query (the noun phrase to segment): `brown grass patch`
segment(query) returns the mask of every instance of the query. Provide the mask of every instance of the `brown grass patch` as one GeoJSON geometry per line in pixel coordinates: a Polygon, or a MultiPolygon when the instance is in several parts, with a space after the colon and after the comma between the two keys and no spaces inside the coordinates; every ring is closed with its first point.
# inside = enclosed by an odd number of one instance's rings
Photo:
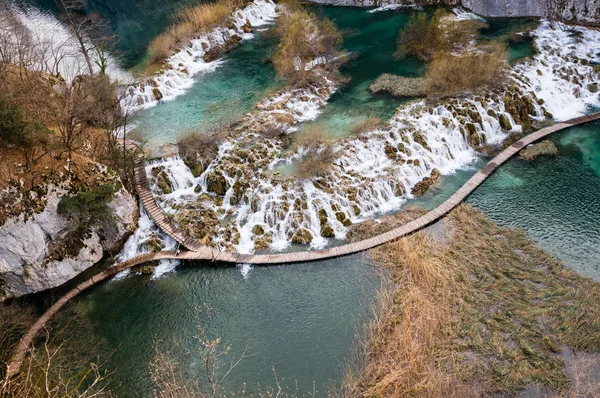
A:
{"type": "Polygon", "coordinates": [[[506,73],[508,68],[506,48],[502,43],[491,43],[484,46],[480,46],[477,51],[472,51],[458,55],[447,53],[439,53],[433,59],[426,73],[425,80],[425,89],[429,96],[436,98],[451,96],[466,93],[473,93],[500,86],[506,81],[506,73]]]}
{"type": "Polygon", "coordinates": [[[349,229],[347,233],[347,239],[351,242],[356,242],[379,235],[406,224],[411,221],[427,213],[429,210],[415,206],[405,206],[399,213],[381,218],[382,219],[374,220],[370,219],[358,224],[353,224],[349,229]]]}
{"type": "MultiPolygon", "coordinates": [[[[374,259],[390,273],[392,287],[384,290],[379,297],[379,310],[370,325],[362,354],[362,364],[357,371],[348,373],[344,383],[343,396],[362,396],[467,397],[501,393],[513,395],[531,383],[547,386],[560,395],[573,396],[563,360],[560,347],[565,345],[576,351],[596,352],[600,350],[600,337],[596,332],[600,326],[600,312],[597,304],[600,299],[600,285],[567,269],[555,258],[537,248],[522,231],[499,228],[472,206],[460,206],[447,217],[447,225],[452,231],[450,243],[440,246],[424,233],[417,233],[372,251],[374,259]]],[[[578,391],[585,391],[584,387],[578,386],[578,391]]]]}
{"type": "Polygon", "coordinates": [[[180,154],[185,163],[190,169],[193,175],[197,177],[202,174],[217,155],[219,146],[228,135],[228,130],[222,130],[214,134],[194,133],[189,133],[179,140],[177,145],[180,154]]]}
{"type": "Polygon", "coordinates": [[[360,136],[364,134],[382,127],[383,123],[382,119],[377,117],[370,117],[357,123],[352,127],[351,133],[356,136],[360,136]]]}
{"type": "Polygon", "coordinates": [[[320,124],[315,124],[308,127],[298,134],[296,138],[296,145],[303,148],[303,156],[295,163],[295,174],[300,178],[306,179],[313,177],[325,175],[331,171],[335,157],[332,140],[328,137],[327,132],[320,124]]]}
{"type": "Polygon", "coordinates": [[[206,33],[220,25],[225,23],[235,9],[245,4],[245,0],[220,0],[213,3],[203,3],[187,7],[176,14],[174,24],[151,42],[148,48],[148,54],[150,63],[154,63],[162,61],[172,54],[179,46],[184,45],[194,36],[206,33]]]}
{"type": "Polygon", "coordinates": [[[342,41],[342,37],[335,24],[328,20],[321,20],[313,14],[298,6],[293,6],[290,13],[279,17],[276,32],[280,38],[276,53],[273,59],[273,64],[277,73],[285,79],[298,86],[310,84],[319,77],[314,73],[315,69],[330,73],[336,73],[340,62],[332,62],[339,54],[342,41]],[[324,57],[328,62],[315,66],[310,70],[306,70],[308,63],[320,57],[324,57]]]}
{"type": "Polygon", "coordinates": [[[399,33],[396,57],[401,58],[410,55],[427,62],[432,61],[437,54],[453,51],[457,51],[465,47],[472,41],[481,29],[487,26],[485,23],[473,20],[457,21],[453,19],[447,18],[448,12],[443,9],[439,9],[429,18],[422,12],[412,14],[409,21],[403,29],[399,33]]]}

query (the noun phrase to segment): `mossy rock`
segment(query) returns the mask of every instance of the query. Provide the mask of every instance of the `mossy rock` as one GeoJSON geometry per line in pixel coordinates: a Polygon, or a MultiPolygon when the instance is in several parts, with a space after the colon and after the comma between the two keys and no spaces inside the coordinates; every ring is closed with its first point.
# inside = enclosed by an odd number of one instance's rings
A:
{"type": "Polygon", "coordinates": [[[153,88],[152,91],[154,97],[156,101],[160,101],[163,97],[163,95],[161,91],[157,88],[153,88]]]}
{"type": "Polygon", "coordinates": [[[321,226],[322,225],[328,222],[328,216],[326,210],[322,208],[318,211],[318,214],[321,226]]]}
{"type": "Polygon", "coordinates": [[[207,190],[222,196],[226,193],[229,188],[229,184],[226,179],[221,173],[217,172],[213,172],[208,175],[206,179],[207,185],[207,190]]]}
{"type": "Polygon", "coordinates": [[[264,233],[264,228],[260,225],[255,225],[252,231],[254,235],[263,235],[264,233]]]}
{"type": "Polygon", "coordinates": [[[343,223],[346,218],[347,218],[345,213],[341,212],[337,212],[336,215],[336,219],[341,223],[343,223]]]}
{"type": "Polygon", "coordinates": [[[197,178],[198,177],[205,171],[202,165],[202,163],[190,157],[185,157],[183,160],[185,165],[189,168],[193,176],[197,178]]]}
{"type": "Polygon", "coordinates": [[[513,129],[513,127],[508,116],[505,114],[501,114],[498,120],[499,120],[500,125],[503,130],[507,130],[508,131],[513,129]]]}
{"type": "Polygon", "coordinates": [[[467,130],[469,143],[472,147],[476,147],[480,145],[481,144],[479,134],[478,134],[476,126],[472,123],[466,123],[465,126],[467,130]]]}
{"type": "Polygon", "coordinates": [[[440,179],[440,173],[438,169],[434,168],[431,173],[429,177],[425,177],[422,181],[418,182],[412,189],[410,193],[416,196],[420,196],[427,192],[433,184],[434,185],[440,179]]]}
{"type": "Polygon", "coordinates": [[[487,113],[490,117],[497,118],[497,115],[495,111],[491,109],[488,109],[487,113]]]}
{"type": "Polygon", "coordinates": [[[597,93],[598,91],[598,84],[599,83],[596,82],[592,83],[587,86],[587,90],[591,92],[592,93],[597,93]]]}
{"type": "Polygon", "coordinates": [[[384,148],[384,152],[387,157],[392,160],[395,160],[397,155],[398,149],[393,146],[389,145],[386,145],[384,148]]]}
{"type": "Polygon", "coordinates": [[[166,172],[164,171],[163,171],[158,174],[157,180],[157,184],[158,188],[162,191],[163,194],[168,194],[172,193],[171,181],[170,180],[166,172]]]}
{"type": "Polygon", "coordinates": [[[297,244],[309,244],[311,243],[313,238],[311,232],[305,229],[301,228],[296,231],[292,237],[292,243],[297,244]]]}
{"type": "Polygon", "coordinates": [[[429,151],[431,152],[431,149],[424,138],[421,133],[417,132],[416,131],[413,135],[413,139],[424,148],[429,151]]]}
{"type": "Polygon", "coordinates": [[[355,216],[359,216],[361,212],[360,207],[359,209],[358,205],[354,204],[352,205],[355,216]]]}
{"type": "Polygon", "coordinates": [[[321,228],[321,236],[327,238],[331,238],[335,236],[335,234],[333,228],[327,223],[325,223],[321,228]]]}

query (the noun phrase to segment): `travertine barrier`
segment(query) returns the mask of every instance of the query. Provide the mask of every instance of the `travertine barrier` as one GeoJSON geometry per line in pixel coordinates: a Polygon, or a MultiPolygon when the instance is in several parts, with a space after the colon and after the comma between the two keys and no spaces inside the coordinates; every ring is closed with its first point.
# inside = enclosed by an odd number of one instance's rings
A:
{"type": "Polygon", "coordinates": [[[144,159],[140,159],[135,167],[135,176],[137,188],[144,207],[150,216],[162,230],[189,250],[181,252],[165,251],[145,254],[118,264],[94,276],[78,285],[58,300],[33,324],[15,348],[12,360],[7,367],[7,374],[10,378],[17,373],[34,338],[49,320],[72,298],[84,290],[128,268],[144,263],[162,259],[205,260],[235,263],[264,264],[282,264],[315,261],[338,257],[364,251],[378,246],[419,230],[443,217],[466,198],[501,165],[528,145],[555,132],[577,125],[600,119],[600,112],[566,121],[541,129],[522,138],[505,149],[492,159],[441,205],[422,216],[404,225],[377,236],[357,242],[322,250],[290,253],[253,255],[225,252],[202,245],[179,229],[164,212],[153,197],[146,175],[144,159]]]}

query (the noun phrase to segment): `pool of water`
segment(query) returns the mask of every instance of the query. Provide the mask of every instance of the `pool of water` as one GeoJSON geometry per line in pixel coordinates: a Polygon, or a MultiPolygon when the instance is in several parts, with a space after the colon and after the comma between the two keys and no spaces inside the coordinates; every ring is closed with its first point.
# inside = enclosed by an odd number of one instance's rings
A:
{"type": "Polygon", "coordinates": [[[167,143],[176,143],[179,138],[189,133],[206,133],[227,126],[252,110],[256,104],[269,93],[281,87],[283,83],[276,75],[272,65],[266,61],[275,49],[277,40],[267,31],[255,31],[255,38],[243,42],[241,46],[223,58],[216,70],[197,75],[195,84],[184,94],[171,101],[161,103],[151,108],[137,112],[133,116],[136,127],[133,133],[145,140],[152,149],[167,143]]]}
{"type": "MultiPolygon", "coordinates": [[[[241,356],[247,346],[246,357],[224,382],[227,391],[253,390],[257,384],[274,386],[273,366],[283,385],[294,387],[298,383],[300,396],[312,390],[314,381],[320,396],[324,396],[329,384],[337,382],[352,355],[357,332],[369,317],[369,307],[379,284],[375,270],[359,255],[316,263],[246,269],[231,267],[216,267],[209,263],[187,263],[157,280],[142,276],[132,276],[104,283],[81,296],[76,302],[78,313],[93,325],[93,333],[115,351],[105,364],[111,371],[112,388],[117,396],[150,397],[152,385],[149,372],[156,340],[177,359],[188,380],[203,377],[196,326],[199,322],[211,337],[220,336],[224,345],[231,345],[230,359],[241,356]]],[[[560,155],[557,159],[541,158],[529,163],[513,158],[467,200],[502,225],[524,228],[537,242],[583,274],[600,279],[600,215],[599,209],[600,175],[600,125],[593,124],[571,129],[552,138],[559,146],[560,155]]],[[[183,96],[137,114],[136,122],[141,136],[153,146],[175,141],[188,131],[209,131],[249,111],[260,98],[281,85],[270,64],[261,62],[273,52],[275,42],[266,32],[257,32],[257,36],[224,58],[224,63],[214,72],[198,76],[196,84],[183,96]]],[[[318,14],[334,19],[344,32],[345,48],[356,55],[342,70],[351,80],[333,97],[316,123],[321,123],[336,136],[345,136],[357,121],[372,116],[388,119],[401,102],[391,97],[369,95],[368,86],[379,74],[387,72],[419,77],[423,72],[423,64],[413,59],[393,60],[398,31],[407,21],[411,11],[391,11],[372,14],[361,8],[310,7],[318,14]]],[[[467,169],[443,178],[441,186],[425,197],[411,202],[432,207],[446,199],[485,162],[480,160],[467,169]]],[[[512,61],[528,54],[527,46],[519,44],[511,54],[512,61]]],[[[485,35],[501,35],[502,26],[492,24],[485,35]]]]}
{"type": "MultiPolygon", "coordinates": [[[[544,249],[558,257],[567,265],[582,274],[600,281],[600,123],[596,122],[583,126],[575,127],[550,137],[559,149],[559,157],[541,157],[530,162],[515,158],[511,159],[483,183],[466,201],[479,208],[496,223],[513,228],[521,228],[544,249]]],[[[485,164],[485,159],[479,159],[469,168],[450,176],[443,177],[438,187],[422,198],[410,200],[412,204],[433,208],[448,198],[481,167],[485,164]]]]}
{"type": "MultiPolygon", "coordinates": [[[[255,38],[244,42],[240,47],[223,58],[222,63],[215,71],[197,75],[195,85],[185,94],[173,100],[134,114],[137,137],[142,137],[152,149],[167,143],[173,143],[186,134],[192,132],[206,133],[227,125],[254,109],[254,105],[271,92],[283,87],[284,83],[278,79],[272,66],[268,61],[275,50],[277,41],[270,31],[255,32],[255,38]]],[[[309,9],[320,17],[334,21],[342,33],[344,41],[343,48],[351,54],[351,60],[342,67],[341,74],[349,80],[332,97],[316,121],[302,124],[301,129],[309,128],[315,124],[326,130],[329,135],[338,138],[348,135],[357,123],[370,117],[378,117],[384,121],[392,117],[398,106],[404,101],[386,94],[372,95],[369,90],[369,85],[384,72],[410,77],[421,77],[425,71],[424,63],[410,56],[399,60],[393,56],[396,50],[398,34],[414,11],[403,9],[372,13],[363,8],[323,6],[310,6],[309,9]]],[[[520,18],[491,24],[482,37],[490,39],[500,37],[511,29],[517,29],[524,23],[520,18]]],[[[510,59],[515,60],[531,54],[531,42],[514,43],[510,48],[510,59]]]]}
{"type": "Polygon", "coordinates": [[[338,381],[352,355],[357,332],[368,318],[371,300],[380,282],[372,266],[364,262],[360,255],[316,263],[245,269],[243,274],[237,267],[216,267],[208,263],[187,263],[179,267],[176,272],[154,281],[146,277],[130,277],[101,284],[82,296],[77,303],[77,313],[91,323],[95,340],[103,340],[109,345],[102,350],[107,353],[114,352],[105,365],[114,371],[110,378],[115,396],[146,397],[151,395],[150,364],[154,356],[153,343],[158,340],[163,351],[167,351],[181,364],[180,369],[190,381],[197,378],[204,382],[200,345],[195,338],[198,323],[205,328],[209,338],[221,337],[224,345],[231,345],[231,352],[221,360],[227,369],[230,361],[246,352],[246,356],[224,381],[226,391],[241,391],[245,382],[247,392],[256,390],[257,383],[264,387],[275,385],[273,366],[282,385],[295,390],[297,384],[301,395],[313,390],[313,381],[321,396],[334,383],[338,381]]]}
{"type": "Polygon", "coordinates": [[[541,247],[557,256],[566,264],[580,273],[600,281],[600,124],[594,123],[580,127],[576,127],[552,137],[559,149],[559,156],[555,158],[538,158],[531,163],[515,158],[489,178],[467,201],[480,208],[493,220],[502,225],[524,229],[541,247]]]}
{"type": "Polygon", "coordinates": [[[384,121],[392,117],[401,100],[386,94],[373,96],[369,90],[369,85],[382,74],[390,73],[408,77],[421,77],[425,70],[424,63],[412,57],[408,57],[399,61],[394,56],[399,31],[405,26],[409,19],[411,11],[403,10],[395,10],[371,13],[363,8],[320,6],[314,6],[309,9],[319,16],[332,20],[343,34],[344,47],[352,56],[349,62],[342,67],[341,72],[349,80],[330,100],[317,121],[305,124],[304,129],[316,123],[327,131],[331,136],[338,137],[348,135],[355,124],[370,117],[379,117],[384,121]]]}

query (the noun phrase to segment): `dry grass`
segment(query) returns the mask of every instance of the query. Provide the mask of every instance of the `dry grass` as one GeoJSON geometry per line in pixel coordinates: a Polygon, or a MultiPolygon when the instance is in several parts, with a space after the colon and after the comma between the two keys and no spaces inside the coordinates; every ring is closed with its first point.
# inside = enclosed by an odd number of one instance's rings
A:
{"type": "Polygon", "coordinates": [[[438,9],[430,19],[424,12],[412,14],[409,21],[406,25],[399,33],[396,57],[401,58],[410,55],[427,62],[432,61],[436,55],[453,51],[459,51],[469,45],[474,39],[480,30],[488,25],[479,21],[471,20],[457,21],[451,18],[447,18],[447,11],[443,9],[438,9]]]}
{"type": "Polygon", "coordinates": [[[381,128],[383,126],[383,122],[381,118],[375,117],[370,117],[357,123],[352,127],[351,133],[356,136],[360,136],[371,131],[381,128]]]}
{"type": "Polygon", "coordinates": [[[425,13],[418,13],[412,14],[407,24],[399,33],[396,57],[401,58],[410,55],[424,61],[430,61],[437,52],[448,50],[448,44],[444,37],[444,33],[440,26],[440,20],[446,12],[442,10],[438,10],[429,20],[425,13]]]}
{"type": "Polygon", "coordinates": [[[245,0],[218,0],[217,2],[211,3],[203,3],[187,7],[182,10],[176,15],[174,24],[163,33],[155,38],[149,45],[148,52],[150,63],[160,62],[170,56],[172,52],[180,46],[186,44],[194,36],[206,33],[220,25],[224,24],[235,9],[244,4],[245,0]]]}
{"type": "Polygon", "coordinates": [[[508,69],[506,47],[500,43],[491,43],[484,46],[480,46],[477,51],[472,51],[458,55],[447,53],[439,53],[433,59],[426,73],[425,80],[425,89],[430,97],[438,98],[468,93],[473,93],[500,86],[506,81],[506,73],[508,69]]]}
{"type": "Polygon", "coordinates": [[[430,63],[425,78],[423,90],[430,98],[437,98],[475,92],[496,87],[504,83],[508,67],[506,45],[500,41],[477,44],[477,36],[480,30],[488,25],[475,20],[457,21],[451,18],[446,18],[446,11],[438,10],[429,20],[424,13],[413,14],[409,22],[399,34],[397,57],[411,55],[430,63]]]}
{"type": "Polygon", "coordinates": [[[314,124],[297,133],[296,144],[302,156],[295,164],[295,175],[300,178],[305,179],[325,175],[331,171],[335,157],[333,149],[333,142],[328,135],[326,130],[320,124],[314,124]]]}
{"type": "Polygon", "coordinates": [[[273,62],[276,71],[279,75],[297,86],[307,85],[314,82],[318,77],[313,71],[317,70],[335,74],[340,63],[331,61],[338,56],[342,41],[342,37],[336,26],[330,20],[321,20],[311,13],[295,5],[290,12],[279,17],[276,31],[280,39],[273,62]],[[315,66],[310,70],[306,70],[307,64],[320,57],[324,57],[329,62],[315,66]]]}
{"type": "Polygon", "coordinates": [[[429,212],[424,208],[413,206],[406,206],[399,213],[376,220],[370,219],[361,223],[353,224],[347,233],[347,239],[351,242],[356,242],[379,235],[406,224],[411,221],[429,212]]]}
{"type": "Polygon", "coordinates": [[[596,386],[569,380],[561,354],[561,346],[567,346],[576,351],[596,352],[600,350],[600,337],[596,332],[600,326],[600,286],[596,282],[579,276],[567,269],[557,260],[536,247],[522,232],[499,228],[471,206],[461,206],[448,215],[447,224],[452,233],[450,243],[441,247],[424,233],[417,233],[373,251],[374,260],[389,271],[393,285],[379,295],[379,309],[369,327],[362,355],[363,363],[357,371],[347,373],[342,396],[389,397],[463,397],[499,394],[513,395],[529,384],[544,385],[560,396],[575,396],[596,386]]]}

